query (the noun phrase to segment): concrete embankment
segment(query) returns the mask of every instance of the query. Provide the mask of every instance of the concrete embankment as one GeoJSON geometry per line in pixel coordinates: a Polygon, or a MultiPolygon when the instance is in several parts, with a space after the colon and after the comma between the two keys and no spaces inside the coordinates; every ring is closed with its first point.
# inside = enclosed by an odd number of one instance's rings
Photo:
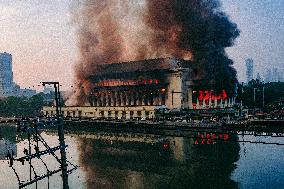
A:
{"type": "Polygon", "coordinates": [[[192,124],[186,123],[164,122],[148,122],[126,121],[122,122],[108,121],[66,121],[64,126],[66,130],[75,131],[103,131],[126,132],[163,135],[186,136],[194,132],[198,132],[233,133],[243,131],[268,132],[284,132],[284,125],[272,126],[253,125],[249,122],[241,124],[192,124]]]}
{"type": "Polygon", "coordinates": [[[0,123],[15,123],[19,120],[21,119],[12,117],[10,118],[0,118],[0,123]]]}

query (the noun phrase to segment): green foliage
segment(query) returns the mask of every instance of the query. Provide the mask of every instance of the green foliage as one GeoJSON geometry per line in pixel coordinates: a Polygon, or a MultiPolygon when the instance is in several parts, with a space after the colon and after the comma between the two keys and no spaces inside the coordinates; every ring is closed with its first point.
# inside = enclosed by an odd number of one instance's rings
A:
{"type": "Polygon", "coordinates": [[[283,106],[280,102],[281,97],[282,98],[284,99],[284,82],[278,82],[262,83],[261,81],[257,80],[251,80],[248,84],[243,86],[239,84],[238,89],[238,95],[237,100],[241,100],[243,101],[243,105],[248,107],[249,108],[262,108],[263,106],[263,88],[264,90],[264,108],[269,111],[270,111],[283,108],[283,106]],[[255,99],[254,101],[254,97],[255,95],[255,99]]]}
{"type": "Polygon", "coordinates": [[[33,95],[35,96],[29,98],[25,97],[15,97],[13,96],[1,99],[0,102],[0,116],[3,117],[9,117],[14,116],[18,117],[27,116],[34,116],[39,115],[42,108],[44,99],[43,94],[39,93],[41,94],[33,95]]]}

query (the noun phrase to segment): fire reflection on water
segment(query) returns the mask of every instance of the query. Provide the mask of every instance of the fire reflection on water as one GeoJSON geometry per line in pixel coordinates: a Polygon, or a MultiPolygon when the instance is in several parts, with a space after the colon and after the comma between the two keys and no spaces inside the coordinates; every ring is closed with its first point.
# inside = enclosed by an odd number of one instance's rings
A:
{"type": "Polygon", "coordinates": [[[86,173],[86,180],[88,188],[184,188],[187,186],[194,186],[201,185],[197,188],[238,188],[236,183],[230,179],[230,175],[235,168],[234,163],[239,159],[239,143],[230,143],[223,141],[218,141],[216,145],[194,145],[194,139],[179,137],[162,138],[153,136],[134,136],[128,135],[128,137],[120,138],[114,135],[110,136],[105,135],[104,137],[88,137],[79,139],[80,163],[86,173]]]}
{"type": "MultiPolygon", "coordinates": [[[[276,186],[281,185],[281,174],[279,166],[283,156],[278,150],[283,146],[246,143],[240,143],[236,141],[242,142],[242,138],[238,139],[236,135],[229,134],[228,136],[223,134],[221,141],[220,134],[216,136],[212,133],[200,133],[196,133],[193,138],[177,137],[166,137],[149,135],[122,133],[118,134],[112,133],[94,133],[90,132],[81,134],[77,132],[66,134],[67,154],[68,160],[80,166],[78,170],[69,175],[69,182],[70,188],[81,188],[83,189],[102,188],[212,188],[231,189],[238,188],[243,185],[250,186],[254,181],[264,185],[272,184],[265,173],[261,176],[262,180],[257,180],[258,175],[254,176],[257,172],[253,167],[261,163],[266,167],[263,171],[267,171],[279,180],[276,186]],[[208,138],[213,141],[215,140],[214,144],[205,142],[202,145],[202,140],[206,141],[208,138]],[[252,175],[245,178],[242,177],[243,174],[252,175]],[[275,170],[269,170],[273,165],[275,170]],[[266,157],[267,153],[274,154],[266,157]],[[264,151],[264,153],[258,153],[258,151],[264,151]],[[267,162],[269,158],[274,160],[267,162]],[[194,143],[198,140],[198,144],[194,143]]],[[[16,178],[5,159],[0,162],[1,169],[0,172],[0,188],[8,188],[6,189],[18,188],[16,178]]],[[[244,141],[253,140],[261,140],[267,142],[278,142],[283,138],[272,136],[261,136],[245,135],[244,141]]],[[[58,145],[58,138],[50,132],[41,134],[52,147],[58,145]]],[[[50,188],[57,188],[62,185],[60,174],[55,174],[50,181],[50,188]]],[[[25,147],[26,140],[11,143],[17,147],[17,152],[18,156],[22,155],[23,148],[25,147]]],[[[55,166],[55,161],[47,157],[45,159],[49,167],[55,166]]],[[[47,180],[44,180],[38,183],[39,188],[47,188],[47,180]]],[[[17,170],[25,175],[26,169],[20,165],[15,165],[17,170]]],[[[40,166],[38,171],[45,171],[40,166]]],[[[9,140],[6,136],[4,140],[9,140]]]]}

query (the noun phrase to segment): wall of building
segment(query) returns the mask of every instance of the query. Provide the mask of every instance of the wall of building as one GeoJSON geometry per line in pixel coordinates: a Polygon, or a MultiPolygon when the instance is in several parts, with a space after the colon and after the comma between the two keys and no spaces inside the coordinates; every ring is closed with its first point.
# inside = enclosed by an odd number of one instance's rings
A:
{"type": "MultiPolygon", "coordinates": [[[[87,106],[89,107],[62,107],[61,110],[63,116],[66,117],[76,117],[97,118],[102,118],[121,119],[151,119],[155,118],[155,106],[148,106],[126,107],[93,107],[87,106]]],[[[55,107],[43,107],[43,114],[47,116],[53,116],[57,113],[55,107]]]]}
{"type": "Polygon", "coordinates": [[[0,93],[4,94],[13,90],[13,80],[12,63],[12,55],[8,53],[0,53],[0,93]]]}

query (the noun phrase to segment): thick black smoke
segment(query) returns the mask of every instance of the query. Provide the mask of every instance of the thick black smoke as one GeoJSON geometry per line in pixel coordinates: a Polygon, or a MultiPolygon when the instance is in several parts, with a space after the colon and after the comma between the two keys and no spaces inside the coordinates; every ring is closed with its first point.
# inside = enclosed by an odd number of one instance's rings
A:
{"type": "Polygon", "coordinates": [[[158,46],[167,40],[163,34],[168,32],[172,28],[178,28],[178,32],[174,35],[177,39],[177,47],[180,49],[191,51],[193,58],[193,65],[196,78],[204,81],[200,84],[212,84],[215,89],[226,89],[231,92],[234,87],[234,83],[236,82],[236,72],[234,68],[232,68],[233,61],[229,59],[224,49],[233,45],[235,38],[239,36],[240,31],[238,29],[236,24],[231,22],[226,14],[221,9],[220,0],[149,0],[147,3],[147,13],[145,17],[145,20],[148,26],[157,32],[153,34],[151,40],[158,46]]]}
{"type": "Polygon", "coordinates": [[[208,85],[209,88],[232,90],[236,79],[236,72],[232,67],[233,61],[229,59],[224,48],[232,46],[235,39],[240,33],[236,24],[232,23],[221,9],[220,0],[112,0],[79,0],[74,9],[74,23],[76,24],[78,33],[78,46],[80,49],[80,60],[76,68],[77,90],[74,96],[77,105],[82,105],[86,100],[92,87],[92,83],[89,79],[91,75],[95,75],[98,72],[97,65],[118,62],[168,57],[175,57],[192,61],[193,73],[193,77],[197,84],[208,85]]]}

